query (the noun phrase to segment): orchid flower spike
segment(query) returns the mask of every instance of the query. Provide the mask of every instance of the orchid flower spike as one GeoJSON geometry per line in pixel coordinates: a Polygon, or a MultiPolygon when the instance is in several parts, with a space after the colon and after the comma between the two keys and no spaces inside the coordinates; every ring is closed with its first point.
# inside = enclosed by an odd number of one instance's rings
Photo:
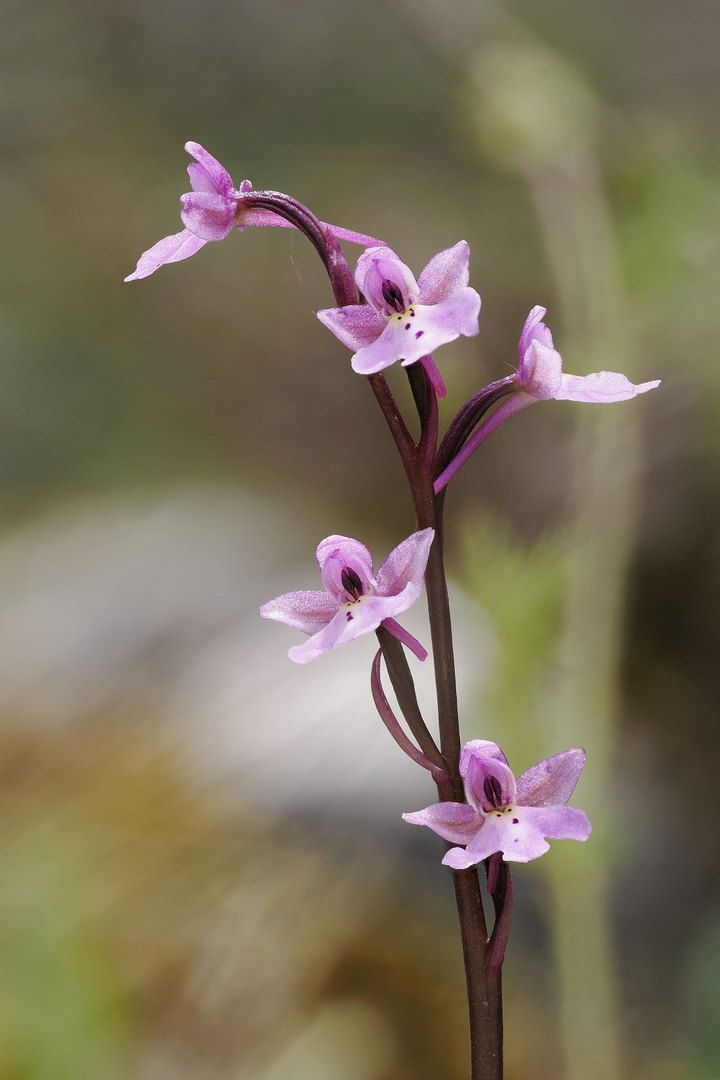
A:
{"type": "Polygon", "coordinates": [[[514,378],[519,388],[534,399],[572,400],[596,403],[609,403],[627,400],[659,386],[660,380],[649,381],[638,385],[632,384],[622,373],[603,371],[582,376],[571,375],[562,373],[562,358],[554,348],[551,333],[542,320],[546,313],[546,309],[537,305],[531,311],[525,323],[519,344],[519,364],[514,378]]]}
{"type": "MultiPolygon", "coordinates": [[[[290,221],[268,209],[246,206],[242,198],[253,191],[250,180],[242,180],[239,190],[234,188],[232,179],[226,169],[198,143],[187,142],[184,149],[196,160],[188,166],[192,192],[181,196],[181,218],[185,228],[180,232],[162,239],[140,257],[135,271],[123,280],[130,281],[147,277],[164,264],[179,261],[192,256],[208,242],[222,240],[236,227],[242,231],[247,226],[270,226],[296,228],[290,221]]],[[[365,245],[376,241],[368,236],[323,223],[337,238],[365,245]]]]}
{"type": "Polygon", "coordinates": [[[415,813],[403,814],[404,821],[427,826],[448,841],[465,846],[450,848],[442,861],[455,870],[467,869],[499,852],[507,862],[527,862],[544,854],[550,847],[544,838],[587,840],[592,827],[584,812],[566,805],[574,790],[585,763],[585,751],[579,748],[568,750],[540,762],[524,773],[516,780],[502,751],[496,743],[484,740],[473,740],[465,745],[460,758],[460,772],[463,779],[467,803],[441,802],[415,813]]]}
{"type": "Polygon", "coordinates": [[[478,317],[481,301],[477,292],[469,286],[469,246],[464,240],[432,258],[416,280],[410,270],[389,247],[370,247],[359,258],[355,274],[356,284],[368,304],[321,310],[316,315],[342,343],[354,351],[352,366],[356,372],[366,375],[375,374],[399,360],[406,366],[423,359],[439,346],[464,335],[469,337],[479,334],[478,317]]]}
{"type": "Polygon", "coordinates": [[[334,647],[342,645],[383,626],[424,661],[427,653],[420,643],[394,620],[394,616],[406,611],[420,596],[434,530],[427,528],[411,535],[393,550],[375,575],[370,551],[356,539],[338,535],[329,536],[319,544],[316,554],[325,591],[298,591],[282,595],[262,605],[258,611],[262,617],[276,620],[311,635],[308,641],[289,650],[289,658],[297,663],[308,663],[334,647]]]}

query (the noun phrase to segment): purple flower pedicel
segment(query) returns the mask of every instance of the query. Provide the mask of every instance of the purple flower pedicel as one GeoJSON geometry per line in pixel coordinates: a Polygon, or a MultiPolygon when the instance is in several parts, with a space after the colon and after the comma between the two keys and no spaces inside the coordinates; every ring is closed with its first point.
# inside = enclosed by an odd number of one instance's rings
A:
{"type": "Polygon", "coordinates": [[[403,814],[404,820],[412,824],[426,825],[448,841],[467,846],[450,848],[442,862],[456,870],[466,869],[500,852],[505,861],[526,862],[539,857],[550,848],[545,838],[587,840],[592,828],[584,812],[566,805],[574,790],[585,763],[585,751],[578,748],[566,751],[542,761],[524,773],[516,780],[498,744],[484,740],[472,740],[463,748],[459,766],[468,803],[440,802],[414,813],[403,814]]]}
{"type": "Polygon", "coordinates": [[[289,650],[289,658],[298,663],[307,663],[333,648],[354,640],[383,626],[424,661],[428,653],[393,617],[405,611],[419,598],[434,530],[427,528],[411,535],[393,550],[375,575],[372,557],[368,549],[358,541],[345,536],[333,535],[322,541],[315,552],[325,591],[298,591],[282,595],[262,605],[258,611],[262,617],[276,620],[311,635],[308,641],[289,650]]]}

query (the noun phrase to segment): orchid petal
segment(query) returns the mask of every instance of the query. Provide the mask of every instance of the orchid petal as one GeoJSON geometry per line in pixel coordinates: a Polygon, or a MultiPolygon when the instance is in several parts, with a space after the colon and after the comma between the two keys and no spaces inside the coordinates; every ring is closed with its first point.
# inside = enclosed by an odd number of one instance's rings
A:
{"type": "Polygon", "coordinates": [[[537,339],[532,339],[517,370],[517,380],[522,389],[536,399],[545,400],[557,397],[561,386],[562,374],[562,357],[554,348],[546,346],[537,339]]]}
{"type": "Polygon", "coordinates": [[[660,380],[649,381],[638,385],[633,384],[621,373],[602,371],[585,376],[563,375],[559,390],[554,396],[559,400],[571,400],[595,403],[609,403],[627,400],[655,388],[660,384],[660,380]]]}
{"type": "Polygon", "coordinates": [[[325,591],[297,591],[281,595],[263,604],[259,609],[259,614],[264,618],[272,619],[311,635],[315,634],[325,627],[338,612],[338,602],[325,591]]]}
{"type": "Polygon", "coordinates": [[[484,825],[468,846],[467,855],[472,857],[475,862],[480,862],[497,852],[501,852],[506,861],[526,862],[536,858],[547,852],[549,846],[543,837],[542,830],[533,818],[533,808],[516,806],[499,811],[490,813],[485,819],[484,825]]]}
{"type": "Polygon", "coordinates": [[[523,805],[541,807],[563,805],[568,802],[577,784],[585,763],[585,751],[581,748],[574,748],[555,755],[540,762],[522,774],[517,781],[517,801],[523,805]]]}
{"type": "Polygon", "coordinates": [[[205,192],[192,192],[181,196],[181,218],[185,226],[192,232],[208,241],[217,241],[226,237],[237,222],[237,207],[236,200],[227,199],[224,195],[205,192]]]}
{"type": "MultiPolygon", "coordinates": [[[[222,195],[227,196],[231,195],[234,189],[232,180],[226,169],[197,142],[187,141],[184,148],[200,165],[205,171],[214,187],[215,191],[222,195]]],[[[210,190],[206,188],[201,190],[210,190]]]]}
{"type": "Polygon", "coordinates": [[[351,305],[343,307],[318,311],[316,316],[347,347],[357,352],[377,340],[385,328],[385,319],[368,305],[351,305]]]}
{"type": "Polygon", "coordinates": [[[141,255],[135,271],[123,280],[127,281],[137,280],[147,277],[164,264],[180,261],[193,255],[208,241],[185,229],[179,233],[165,237],[141,255]]]}
{"type": "Polygon", "coordinates": [[[192,190],[195,192],[202,192],[214,194],[221,194],[208,170],[202,165],[196,162],[193,162],[188,165],[187,169],[190,179],[192,190]]]}
{"type": "Polygon", "coordinates": [[[489,758],[500,761],[509,767],[509,764],[506,757],[498,744],[492,741],[476,739],[477,740],[471,740],[464,746],[460,756],[459,769],[460,775],[464,778],[467,774],[469,766],[474,757],[479,756],[489,758]]]}
{"type": "Polygon", "coordinates": [[[415,585],[419,596],[430,551],[434,536],[434,530],[428,527],[413,534],[392,550],[377,572],[377,586],[379,594],[384,596],[397,595],[409,584],[415,585]]]}
{"type": "Polygon", "coordinates": [[[516,789],[515,778],[509,766],[495,758],[473,755],[468,762],[464,779],[465,794],[469,803],[479,811],[490,812],[498,805],[504,806],[515,801],[516,789]],[[494,787],[499,790],[500,797],[497,803],[489,800],[486,789],[487,781],[497,781],[494,787]]]}
{"type": "Polygon", "coordinates": [[[454,847],[449,850],[442,859],[442,864],[446,865],[455,870],[461,870],[468,869],[476,864],[477,860],[465,849],[461,847],[454,847]]]}
{"type": "Polygon", "coordinates": [[[372,308],[381,314],[390,315],[398,309],[390,305],[383,291],[383,286],[388,280],[396,286],[402,297],[402,310],[417,301],[419,296],[418,285],[412,273],[395,252],[385,245],[369,248],[359,257],[355,272],[356,286],[372,308]]]}
{"type": "Polygon", "coordinates": [[[415,304],[405,313],[391,315],[379,339],[357,351],[352,360],[352,368],[358,373],[367,375],[375,373],[402,359],[404,367],[415,362],[441,345],[456,339],[460,335],[473,336],[478,333],[477,319],[480,308],[480,297],[473,289],[467,288],[459,291],[438,305],[430,306],[415,304]]]}
{"type": "Polygon", "coordinates": [[[552,806],[550,807],[522,807],[523,812],[529,815],[535,827],[546,837],[553,839],[574,839],[578,841],[586,841],[592,832],[592,826],[584,811],[568,806],[552,806]]]}
{"type": "Polygon", "coordinates": [[[321,541],[316,550],[316,558],[321,571],[322,582],[327,592],[341,603],[354,599],[348,594],[342,579],[343,572],[347,569],[354,571],[360,578],[363,593],[375,592],[375,582],[372,556],[365,545],[352,538],[339,535],[332,535],[321,541]]]}
{"type": "Polygon", "coordinates": [[[417,597],[409,597],[406,604],[404,593],[399,597],[386,598],[377,596],[364,596],[357,602],[342,605],[329,623],[306,642],[290,649],[288,655],[296,663],[306,663],[318,657],[332,648],[346,644],[376,629],[385,618],[390,617],[407,609],[417,597]]]}
{"type": "Polygon", "coordinates": [[[418,277],[419,299],[422,304],[431,305],[440,303],[458,290],[468,286],[470,248],[466,241],[461,241],[455,245],[439,253],[430,260],[418,277]]]}
{"type": "Polygon", "coordinates": [[[531,310],[525,322],[519,343],[519,359],[521,364],[530,343],[533,338],[539,338],[542,344],[552,348],[552,340],[550,332],[546,326],[542,324],[542,320],[547,313],[547,309],[538,305],[531,310]],[[542,331],[539,330],[538,324],[542,325],[542,331]],[[548,335],[550,338],[549,342],[547,339],[548,335]]]}
{"type": "Polygon", "coordinates": [[[473,838],[482,822],[478,820],[478,814],[473,808],[463,803],[441,802],[432,805],[420,811],[411,813],[405,813],[401,816],[408,823],[427,826],[444,839],[457,844],[468,844],[473,838]]]}

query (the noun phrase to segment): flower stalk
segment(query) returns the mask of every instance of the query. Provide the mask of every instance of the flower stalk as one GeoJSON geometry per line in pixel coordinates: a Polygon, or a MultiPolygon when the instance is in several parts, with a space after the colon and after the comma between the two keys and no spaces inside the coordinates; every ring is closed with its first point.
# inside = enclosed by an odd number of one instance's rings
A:
{"type": "Polygon", "coordinates": [[[587,376],[566,375],[540,306],[532,308],[521,334],[517,372],[478,390],[459,410],[439,444],[439,400],[447,393],[432,354],[441,345],[479,333],[480,296],[469,285],[469,246],[463,240],[432,258],[417,278],[393,250],[374,238],[322,222],[296,199],[276,191],[255,191],[247,179],[237,189],[225,168],[197,143],[189,143],[191,192],[181,196],[183,231],[162,239],[142,255],[128,281],[146,277],[163,265],[193,256],[206,244],[253,225],[295,228],[308,238],[326,268],[337,307],[318,311],[318,318],[352,353],[352,368],[368,380],[402,461],[415,514],[416,531],[395,547],[376,572],[371,552],[354,538],[334,534],[323,539],[315,551],[324,590],[290,592],[261,605],[260,614],[302,631],[309,639],[289,650],[290,659],[303,664],[374,631],[380,646],[371,667],[371,692],[378,714],[399,748],[434,778],[440,802],[403,816],[409,823],[429,827],[449,843],[443,861],[452,873],[464,960],[470,1024],[471,1080],[503,1080],[502,970],[513,910],[513,885],[508,863],[533,860],[549,849],[546,838],[586,840],[592,828],[584,812],[567,805],[584,766],[585,752],[577,747],[543,760],[516,779],[499,745],[483,740],[461,743],[452,626],[444,559],[444,506],[447,486],[478,448],[510,416],[538,400],[560,399],[599,403],[626,400],[656,387],[657,381],[634,385],[621,373],[601,371],[587,376]],[[428,652],[397,620],[418,598],[425,584],[436,690],[438,741],[433,737],[420,708],[406,649],[424,662],[428,652]],[[406,370],[421,429],[415,441],[382,372],[398,361],[406,370]],[[409,736],[386,697],[380,676],[383,659],[409,736]],[[483,863],[495,921],[488,933],[478,867],[483,863]],[[339,240],[364,246],[353,276],[339,240]]]}

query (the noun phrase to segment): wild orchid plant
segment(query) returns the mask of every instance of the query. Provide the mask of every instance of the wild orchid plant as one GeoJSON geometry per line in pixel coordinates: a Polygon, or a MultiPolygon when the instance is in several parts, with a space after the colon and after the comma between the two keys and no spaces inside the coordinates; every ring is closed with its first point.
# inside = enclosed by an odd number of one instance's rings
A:
{"type": "Polygon", "coordinates": [[[369,549],[353,538],[331,534],[319,544],[316,554],[324,591],[294,591],[264,603],[259,613],[305,633],[309,639],[289,650],[291,660],[304,664],[367,633],[375,632],[380,646],[371,668],[371,692],[380,717],[401,749],[432,775],[440,801],[403,817],[409,823],[427,826],[450,843],[442,861],[451,869],[461,930],[469,1007],[472,1080],[502,1080],[501,970],[510,928],[513,894],[509,863],[533,860],[549,849],[545,838],[587,840],[592,826],[582,811],[567,806],[584,766],[585,752],[577,747],[548,757],[515,779],[501,748],[492,741],[474,740],[461,747],[451,622],[443,555],[443,515],[446,486],[482,442],[511,415],[537,401],[554,398],[596,403],[624,401],[659,385],[657,381],[634,385],[622,374],[604,371],[582,377],[565,374],[541,307],[532,308],[521,334],[517,371],[479,390],[462,406],[439,440],[438,400],[447,394],[432,355],[442,344],[479,333],[480,296],[469,284],[469,247],[463,240],[432,258],[417,279],[399,256],[380,240],[321,222],[297,200],[275,191],[255,191],[246,179],[237,190],[224,167],[197,143],[185,144],[194,161],[188,168],[193,191],[181,197],[183,230],[158,242],[142,255],[130,280],[146,277],[163,265],[190,257],[208,242],[221,240],[235,228],[274,226],[299,229],[314,246],[328,273],[337,307],[317,311],[318,318],[352,353],[352,369],[366,378],[378,402],[404,466],[418,530],[395,547],[376,573],[369,549]],[[405,649],[425,661],[427,650],[395,620],[418,599],[425,583],[437,698],[437,741],[423,718],[405,649]],[[420,423],[419,439],[413,439],[382,371],[398,361],[406,370],[420,423]],[[386,697],[380,677],[383,658],[409,735],[386,697]],[[338,241],[349,241],[366,248],[357,261],[354,279],[338,241]],[[494,908],[494,926],[487,928],[478,865],[483,863],[486,889],[494,908]]]}

